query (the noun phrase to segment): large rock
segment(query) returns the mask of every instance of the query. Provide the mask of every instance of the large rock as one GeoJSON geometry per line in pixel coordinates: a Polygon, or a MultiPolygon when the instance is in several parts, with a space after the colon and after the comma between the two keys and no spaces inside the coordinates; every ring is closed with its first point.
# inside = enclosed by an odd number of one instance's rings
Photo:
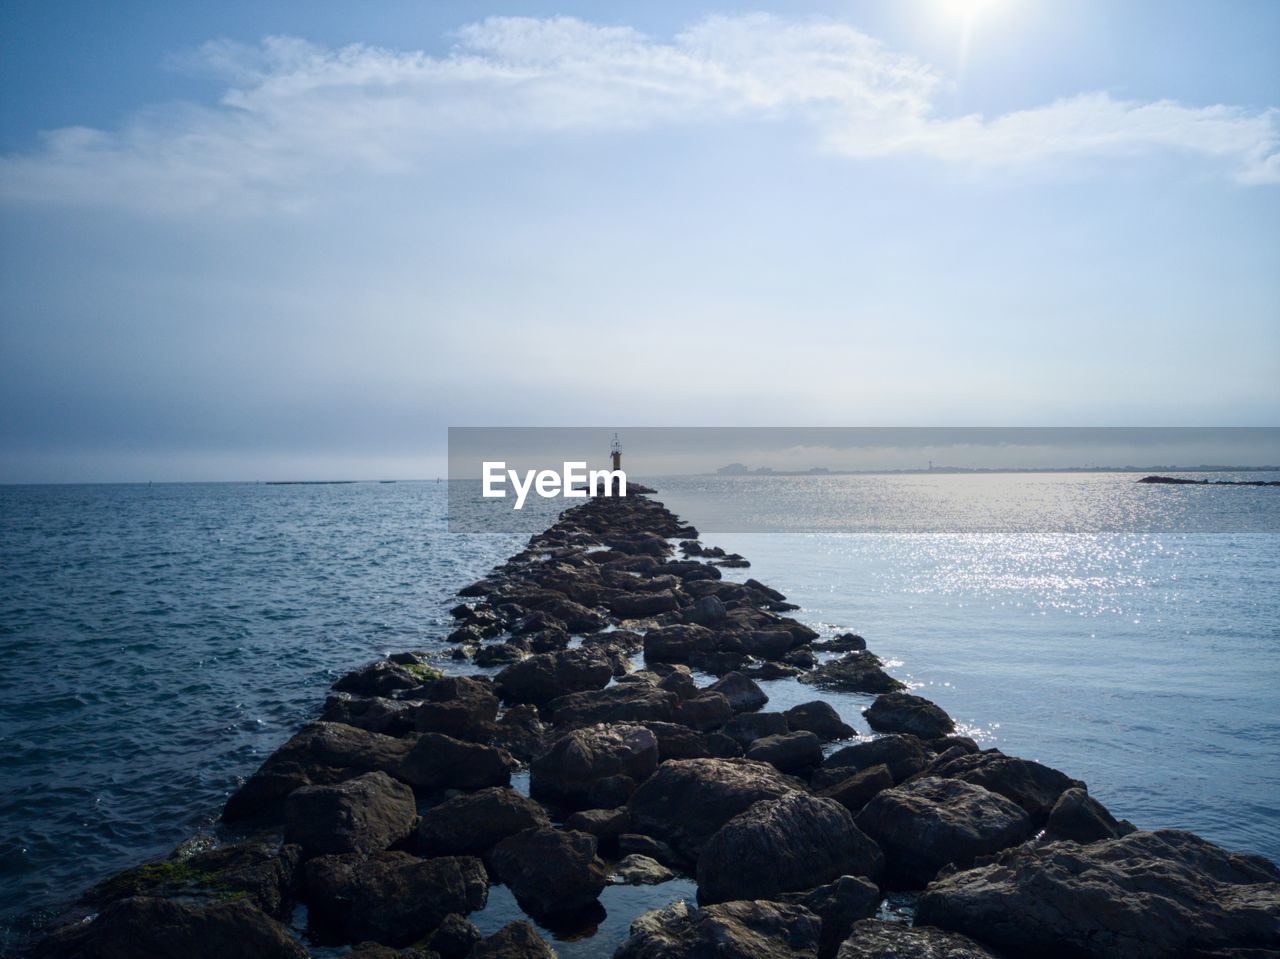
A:
{"type": "Polygon", "coordinates": [[[800,677],[800,682],[831,689],[854,692],[875,693],[893,692],[905,688],[904,684],[885,673],[879,658],[868,651],[855,651],[820,665],[812,671],[800,677]]]}
{"type": "Polygon", "coordinates": [[[726,617],[726,609],[723,602],[716,595],[706,595],[699,598],[692,608],[685,611],[684,618],[688,622],[706,627],[716,627],[723,623],[726,617]]]}
{"type": "Polygon", "coordinates": [[[778,798],[798,791],[798,784],[767,764],[740,759],[693,759],[668,761],[635,792],[628,804],[636,830],[669,843],[681,855],[695,860],[705,842],[730,819],[761,800],[778,798]]]}
{"type": "Polygon", "coordinates": [[[658,740],[648,728],[637,725],[607,725],[601,724],[573,731],[556,741],[547,753],[533,761],[530,768],[530,793],[537,798],[575,809],[614,807],[624,803],[641,783],[657,770],[659,759],[658,740]]]}
{"type": "Polygon", "coordinates": [[[901,782],[908,777],[924,769],[930,755],[925,746],[917,737],[902,735],[889,735],[840,748],[825,759],[822,769],[835,771],[838,776],[844,776],[839,770],[847,768],[857,771],[883,764],[888,767],[896,782],[901,782]]]}
{"type": "Polygon", "coordinates": [[[744,652],[762,659],[779,659],[795,648],[796,640],[790,632],[780,629],[756,630],[743,634],[738,638],[738,642],[744,652]]]}
{"type": "Polygon", "coordinates": [[[704,846],[696,867],[700,901],[704,903],[743,899],[774,899],[782,893],[808,889],[846,875],[860,875],[876,881],[884,869],[884,858],[878,846],[858,829],[850,812],[836,802],[798,793],[758,803],[728,821],[704,846]]]}
{"type": "Polygon", "coordinates": [[[616,884],[639,885],[654,885],[663,883],[675,878],[675,874],[656,860],[640,854],[632,854],[624,857],[615,864],[610,879],[616,884]]]}
{"type": "Polygon", "coordinates": [[[738,743],[721,732],[702,733],[685,726],[672,723],[650,722],[645,724],[657,737],[660,761],[671,759],[716,758],[733,758],[742,756],[742,750],[738,743]]]}
{"type": "Polygon", "coordinates": [[[1260,857],[1233,854],[1184,831],[1141,832],[1084,846],[1069,842],[1025,846],[1003,853],[993,863],[951,875],[932,884],[920,900],[916,921],[972,935],[1012,955],[1068,955],[1090,959],[1158,959],[1202,954],[1251,956],[1264,954],[1248,950],[1280,950],[1280,869],[1260,857]]]}
{"type": "Polygon", "coordinates": [[[415,729],[415,710],[419,704],[414,701],[387,698],[378,696],[366,697],[343,692],[335,692],[326,699],[320,719],[325,722],[343,723],[363,729],[392,736],[400,736],[415,729]]]}
{"type": "Polygon", "coordinates": [[[601,690],[576,693],[555,699],[548,705],[554,724],[567,727],[592,725],[598,723],[642,723],[650,721],[672,721],[679,699],[677,695],[644,683],[626,683],[610,686],[601,690]]]}
{"type": "Polygon", "coordinates": [[[835,800],[852,812],[857,813],[877,794],[894,786],[894,779],[887,765],[880,764],[855,772],[849,770],[851,774],[829,786],[818,791],[817,795],[835,800]]]}
{"type": "Polygon", "coordinates": [[[490,787],[474,793],[457,796],[430,809],[421,816],[417,830],[418,847],[428,855],[450,855],[469,854],[483,856],[498,842],[525,829],[550,825],[550,820],[540,804],[509,787],[490,787]]]}
{"type": "Polygon", "coordinates": [[[469,953],[468,959],[556,959],[557,954],[538,934],[534,927],[524,919],[509,923],[493,934],[480,940],[469,953]]]}
{"type": "Polygon", "coordinates": [[[501,881],[509,887],[523,909],[535,915],[547,915],[579,909],[594,903],[607,883],[608,871],[597,855],[596,838],[585,833],[547,828],[536,828],[521,832],[500,842],[491,853],[491,861],[501,881]]]}
{"type": "Polygon", "coordinates": [[[1074,787],[1064,791],[1054,806],[1046,824],[1046,834],[1057,839],[1068,839],[1081,843],[1088,843],[1106,839],[1118,838],[1135,831],[1131,823],[1116,820],[1102,804],[1092,797],[1081,787],[1074,787]]]}
{"type": "Polygon", "coordinates": [[[679,601],[672,589],[648,592],[621,593],[611,598],[608,603],[610,611],[621,619],[632,619],[648,617],[675,610],[679,607],[679,601]]]}
{"type": "Polygon", "coordinates": [[[509,785],[511,771],[517,764],[505,750],[485,745],[464,742],[442,734],[424,733],[413,742],[406,756],[396,767],[395,775],[418,791],[427,793],[445,789],[475,790],[491,786],[509,785]]]}
{"type": "Polygon", "coordinates": [[[813,733],[824,742],[846,739],[855,735],[855,729],[841,720],[836,710],[828,702],[816,700],[792,707],[784,712],[789,729],[793,731],[807,731],[813,733]]]}
{"type": "Polygon", "coordinates": [[[417,731],[442,733],[458,738],[470,738],[474,731],[495,720],[499,705],[498,698],[488,684],[469,677],[449,676],[435,681],[428,687],[423,701],[416,704],[413,711],[414,727],[417,731]]]}
{"type": "Polygon", "coordinates": [[[718,904],[694,910],[679,902],[660,910],[642,915],[631,925],[631,935],[614,954],[614,959],[769,959],[817,959],[821,924],[818,918],[802,906],[762,901],[739,901],[718,904]]]}
{"type": "Polygon", "coordinates": [[[882,848],[888,863],[888,879],[895,885],[916,889],[928,883],[943,866],[952,863],[965,867],[978,857],[991,854],[1028,839],[1033,830],[1029,816],[1014,803],[979,786],[960,781],[926,777],[877,793],[856,817],[856,824],[882,848]]]}
{"type": "Polygon", "coordinates": [[[418,689],[439,677],[439,672],[414,664],[404,664],[384,659],[367,664],[341,678],[333,684],[332,688],[337,691],[366,696],[388,696],[394,693],[418,689]]]}
{"type": "Polygon", "coordinates": [[[864,919],[855,923],[837,953],[837,959],[1000,959],[1002,958],[966,936],[923,926],[908,926],[903,923],[864,919]]]}
{"type": "Polygon", "coordinates": [[[902,692],[880,694],[863,713],[872,729],[884,733],[904,733],[914,735],[926,740],[945,736],[954,731],[955,725],[950,716],[936,704],[922,697],[902,692]]]}
{"type": "Polygon", "coordinates": [[[412,832],[417,816],[414,794],[408,786],[379,771],[333,785],[308,786],[297,789],[286,800],[284,841],[298,844],[307,855],[381,851],[405,838],[412,832]]]}
{"type": "Polygon", "coordinates": [[[783,894],[781,901],[803,906],[821,920],[821,930],[818,954],[820,959],[833,959],[842,942],[848,937],[855,923],[876,913],[881,897],[879,887],[868,879],[845,875],[831,883],[801,892],[783,894]]]}
{"type": "Polygon", "coordinates": [[[698,625],[685,624],[661,627],[649,630],[644,637],[644,657],[646,661],[686,663],[698,655],[714,652],[716,645],[715,635],[710,629],[698,625]]]}
{"type": "Polygon", "coordinates": [[[797,772],[811,770],[823,762],[821,742],[815,734],[804,730],[756,739],[746,751],[747,758],[768,763],[785,772],[797,772]]]}
{"type": "Polygon", "coordinates": [[[706,689],[725,695],[734,713],[750,712],[761,709],[768,701],[768,697],[754,681],[738,672],[730,672],[706,689]]]}
{"type": "Polygon", "coordinates": [[[613,670],[608,658],[594,648],[585,647],[531,656],[504,668],[495,678],[495,685],[504,701],[510,703],[528,703],[542,705],[558,697],[577,692],[601,689],[609,683],[613,676],[613,670]]]}
{"type": "Polygon", "coordinates": [[[371,940],[394,946],[404,946],[430,933],[451,913],[463,914],[482,908],[487,901],[488,878],[481,860],[467,856],[422,859],[402,852],[381,852],[366,857],[356,854],[317,857],[305,866],[304,892],[313,924],[352,942],[371,940]]]}
{"type": "Polygon", "coordinates": [[[931,768],[930,775],[956,779],[982,786],[1011,800],[1027,811],[1037,825],[1044,823],[1063,792],[1074,787],[1083,787],[1083,783],[1072,779],[1057,770],[1033,761],[1005,755],[995,749],[986,752],[962,755],[931,768]]]}
{"type": "Polygon", "coordinates": [[[782,735],[791,730],[786,715],[779,712],[755,712],[738,714],[723,727],[721,732],[737,741],[744,750],[758,739],[768,736],[782,735]]]}
{"type": "Polygon", "coordinates": [[[199,903],[137,896],[115,900],[90,920],[63,927],[38,943],[34,954],[41,959],[128,959],[135,956],[150,959],[307,959],[308,953],[280,923],[270,918],[248,901],[239,900],[211,903],[199,903]]]}
{"type": "Polygon", "coordinates": [[[733,717],[734,713],[729,701],[722,693],[710,690],[705,690],[685,699],[677,706],[674,717],[676,722],[702,732],[707,732],[720,728],[733,717]]]}

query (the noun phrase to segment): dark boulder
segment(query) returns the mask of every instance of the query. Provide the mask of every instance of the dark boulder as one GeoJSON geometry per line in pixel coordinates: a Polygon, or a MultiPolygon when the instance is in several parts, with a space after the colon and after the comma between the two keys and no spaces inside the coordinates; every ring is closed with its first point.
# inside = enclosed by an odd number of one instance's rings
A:
{"type": "Polygon", "coordinates": [[[786,715],[779,712],[755,712],[738,714],[722,728],[721,732],[735,740],[745,750],[755,741],[763,737],[781,735],[791,731],[786,715]]]}
{"type": "Polygon", "coordinates": [[[645,724],[657,737],[660,761],[671,759],[716,758],[732,758],[739,757],[744,753],[738,743],[721,732],[701,733],[686,726],[673,723],[650,722],[645,724]]]}
{"type": "Polygon", "coordinates": [[[996,750],[960,756],[930,771],[931,775],[958,779],[981,786],[1011,800],[1028,812],[1036,824],[1043,824],[1065,790],[1084,785],[1057,770],[1034,761],[1008,756],[996,750]]]}
{"type": "Polygon", "coordinates": [[[553,700],[548,706],[554,723],[563,727],[585,726],[600,723],[642,723],[650,721],[672,721],[679,699],[675,694],[644,683],[627,683],[610,686],[600,690],[575,693],[553,700]]]}
{"type": "Polygon", "coordinates": [[[885,673],[879,658],[870,652],[862,651],[849,653],[837,659],[821,664],[812,671],[800,677],[800,682],[836,690],[870,693],[892,692],[905,688],[904,684],[885,673]]]}
{"type": "Polygon", "coordinates": [[[756,630],[739,637],[738,642],[742,650],[750,655],[763,659],[779,659],[791,651],[796,644],[792,633],[779,629],[772,630],[756,630]]]}
{"type": "Polygon", "coordinates": [[[313,924],[350,942],[370,940],[399,947],[418,940],[438,927],[450,913],[464,914],[482,908],[487,901],[488,877],[480,859],[467,856],[424,859],[394,850],[365,856],[350,854],[320,857],[306,864],[304,891],[313,924]]]}
{"type": "Polygon", "coordinates": [[[783,893],[808,889],[846,875],[861,875],[876,881],[884,870],[884,857],[876,844],[859,830],[847,809],[835,802],[798,793],[757,803],[727,822],[703,847],[697,866],[699,901],[705,903],[744,899],[773,899],[783,893]]]}
{"type": "Polygon", "coordinates": [[[384,659],[367,664],[337,680],[331,687],[336,691],[366,696],[388,696],[394,693],[417,689],[440,677],[440,672],[418,664],[403,664],[384,659]]]}
{"type": "Polygon", "coordinates": [[[784,772],[795,773],[811,770],[822,763],[823,757],[821,743],[817,736],[808,731],[799,731],[756,739],[746,751],[746,758],[769,763],[784,772]]]}
{"type": "Polygon", "coordinates": [[[556,959],[556,953],[538,934],[534,927],[524,919],[509,923],[500,930],[476,943],[469,954],[468,959],[556,959]]]}
{"type": "Polygon", "coordinates": [[[335,692],[326,699],[321,716],[323,722],[342,723],[369,731],[392,736],[400,736],[415,729],[415,712],[418,702],[375,696],[363,696],[342,692],[335,692]]]}
{"type": "Polygon", "coordinates": [[[499,643],[487,645],[476,650],[472,657],[472,661],[476,666],[485,667],[490,667],[515,663],[520,661],[529,655],[529,649],[525,644],[514,642],[499,643]]]}
{"type": "Polygon", "coordinates": [[[716,645],[715,635],[711,630],[699,625],[684,624],[665,626],[649,630],[644,636],[643,646],[645,661],[668,662],[688,662],[700,653],[710,653],[715,651],[716,645]]]}
{"type": "Polygon", "coordinates": [[[717,904],[700,909],[690,909],[683,901],[641,916],[630,927],[631,936],[615,951],[613,959],[757,959],[816,959],[821,925],[818,918],[802,906],[762,901],[737,901],[717,904]]]}
{"type": "Polygon", "coordinates": [[[491,860],[498,876],[511,890],[521,907],[532,914],[545,916],[578,909],[594,903],[607,883],[608,874],[603,862],[596,855],[597,847],[596,838],[585,833],[537,827],[502,840],[492,851],[491,860]]]}
{"type": "Polygon", "coordinates": [[[684,617],[687,622],[711,628],[718,626],[723,623],[726,617],[726,611],[724,603],[715,595],[704,595],[691,608],[685,611],[684,617]]]}
{"type": "Polygon", "coordinates": [[[630,814],[625,806],[609,809],[592,809],[575,812],[566,819],[565,824],[568,829],[586,833],[595,836],[599,844],[612,844],[622,835],[629,831],[631,824],[630,814]]]}
{"type": "Polygon", "coordinates": [[[489,746],[465,742],[437,733],[425,733],[418,737],[401,763],[397,767],[395,775],[418,791],[427,792],[444,789],[476,790],[490,786],[510,785],[510,771],[517,765],[511,755],[504,750],[489,746]]]}
{"type": "Polygon", "coordinates": [[[658,740],[650,730],[640,725],[601,725],[575,730],[557,740],[546,754],[534,760],[530,768],[530,793],[539,799],[574,809],[612,807],[623,804],[641,783],[654,773],[659,763],[658,740]]]}
{"type": "Polygon", "coordinates": [[[617,594],[609,600],[608,605],[611,612],[620,619],[636,619],[654,616],[675,610],[679,607],[679,601],[673,590],[667,589],[662,591],[625,593],[617,594]]]}
{"type": "Polygon", "coordinates": [[[1091,796],[1081,787],[1072,787],[1061,794],[1049,815],[1045,832],[1054,839],[1066,839],[1081,843],[1089,843],[1106,839],[1119,838],[1136,830],[1127,821],[1117,821],[1103,805],[1091,796]]]}
{"type": "Polygon", "coordinates": [[[618,856],[638,855],[653,859],[673,869],[685,870],[690,864],[667,844],[652,837],[636,833],[624,833],[617,838],[618,856]]]}
{"type": "Polygon", "coordinates": [[[628,804],[636,828],[671,845],[681,855],[694,860],[706,841],[727,821],[759,801],[778,798],[797,791],[797,784],[767,764],[738,759],[693,759],[666,761],[633,795],[628,804]]]}
{"type": "Polygon", "coordinates": [[[870,919],[864,919],[854,924],[836,955],[838,959],[943,959],[1000,959],[1002,958],[966,936],[923,926],[909,926],[902,923],[870,919]]]}
{"type": "Polygon", "coordinates": [[[655,685],[659,688],[674,693],[682,701],[690,699],[698,695],[700,690],[692,676],[686,669],[682,668],[673,671],[660,678],[655,685]]]}
{"type": "Polygon", "coordinates": [[[734,716],[734,712],[727,697],[719,692],[708,689],[686,699],[679,703],[674,714],[675,722],[703,732],[711,731],[721,727],[734,716]]]}
{"type": "Polygon", "coordinates": [[[333,785],[306,786],[293,791],[286,800],[284,837],[286,842],[298,844],[308,856],[354,852],[372,852],[385,849],[411,834],[417,816],[414,795],[409,787],[379,770],[333,785]]]}
{"type": "Polygon", "coordinates": [[[1260,857],[1232,854],[1189,833],[1162,829],[1084,845],[1068,842],[1023,846],[1003,853],[987,865],[949,875],[931,885],[919,902],[917,922],[967,934],[1015,956],[1066,955],[1088,959],[1157,959],[1195,955],[1260,956],[1280,948],[1280,869],[1260,857]]]}
{"type": "Polygon", "coordinates": [[[855,923],[876,914],[881,896],[879,888],[874,882],[862,877],[845,875],[828,884],[802,892],[787,893],[780,897],[781,901],[804,907],[817,916],[822,923],[818,954],[820,959],[833,959],[844,940],[848,938],[855,923]]]}
{"type": "Polygon", "coordinates": [[[426,811],[420,818],[417,829],[418,849],[429,855],[452,855],[469,854],[483,856],[499,841],[524,829],[550,825],[550,820],[540,804],[509,787],[490,787],[473,793],[456,796],[426,811]]]}
{"type": "Polygon", "coordinates": [[[808,731],[814,733],[822,742],[827,742],[850,738],[856,734],[854,728],[842,721],[834,708],[828,702],[816,700],[792,707],[784,712],[788,727],[793,731],[808,731]]]}
{"type": "Polygon", "coordinates": [[[923,743],[917,737],[904,735],[889,735],[843,747],[826,758],[822,769],[838,772],[840,767],[850,767],[856,771],[880,764],[886,764],[897,783],[925,768],[929,755],[923,743]]]}
{"type": "Polygon", "coordinates": [[[156,959],[307,959],[308,953],[281,924],[244,899],[210,903],[189,902],[138,896],[120,899],[107,905],[93,919],[62,927],[41,941],[34,950],[37,959],[125,959],[136,956],[156,959]]]}
{"type": "Polygon", "coordinates": [[[450,676],[435,681],[427,688],[424,700],[416,705],[414,711],[414,729],[423,732],[437,732],[460,738],[468,738],[473,731],[496,719],[499,705],[498,699],[489,683],[468,677],[450,676]]]}
{"type": "Polygon", "coordinates": [[[429,937],[426,942],[427,949],[437,954],[442,959],[465,959],[482,937],[476,926],[457,914],[449,914],[429,937]]]}
{"type": "Polygon", "coordinates": [[[768,697],[755,682],[738,672],[731,672],[707,688],[709,691],[721,693],[726,697],[734,713],[757,711],[768,703],[768,697]]]}
{"type": "Polygon", "coordinates": [[[817,795],[835,800],[852,812],[857,813],[876,795],[884,790],[894,786],[894,780],[888,766],[880,764],[853,773],[851,767],[843,767],[852,773],[836,783],[820,790],[817,795]]]}
{"type": "Polygon", "coordinates": [[[922,888],[947,864],[965,867],[981,856],[985,856],[1025,841],[1033,832],[1029,816],[1014,803],[981,787],[960,781],[926,777],[877,793],[856,817],[856,824],[882,848],[888,861],[888,879],[899,887],[922,888]]]}
{"type": "Polygon", "coordinates": [[[872,729],[878,732],[911,734],[926,740],[945,736],[954,730],[955,724],[949,715],[937,705],[922,697],[902,692],[881,694],[863,713],[872,729]]]}
{"type": "Polygon", "coordinates": [[[571,693],[602,689],[613,678],[613,669],[607,657],[591,647],[534,655],[504,668],[495,678],[495,685],[504,702],[542,704],[571,693]]]}
{"type": "Polygon", "coordinates": [[[631,854],[624,857],[614,864],[609,880],[615,884],[638,885],[655,885],[670,881],[676,876],[671,870],[656,860],[640,854],[631,854]]]}
{"type": "Polygon", "coordinates": [[[861,651],[866,650],[867,646],[864,638],[854,633],[850,632],[834,636],[832,639],[815,641],[813,645],[813,649],[827,652],[838,652],[861,651]]]}

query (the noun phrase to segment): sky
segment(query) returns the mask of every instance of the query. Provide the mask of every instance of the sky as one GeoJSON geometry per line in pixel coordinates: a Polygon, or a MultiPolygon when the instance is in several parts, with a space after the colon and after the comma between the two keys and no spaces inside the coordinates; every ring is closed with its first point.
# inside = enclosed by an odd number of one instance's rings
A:
{"type": "Polygon", "coordinates": [[[0,482],[362,478],[438,476],[449,426],[1272,426],[1280,419],[1280,4],[1010,0],[857,0],[741,6],[689,3],[263,2],[96,4],[8,0],[0,23],[0,482]]]}

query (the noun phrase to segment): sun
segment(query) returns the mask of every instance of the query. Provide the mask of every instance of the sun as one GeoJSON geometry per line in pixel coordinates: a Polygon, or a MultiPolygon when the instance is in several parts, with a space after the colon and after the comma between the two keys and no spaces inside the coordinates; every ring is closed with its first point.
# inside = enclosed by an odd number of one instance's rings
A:
{"type": "Polygon", "coordinates": [[[947,17],[968,21],[987,14],[1004,3],[1004,0],[935,0],[938,6],[947,17]]]}

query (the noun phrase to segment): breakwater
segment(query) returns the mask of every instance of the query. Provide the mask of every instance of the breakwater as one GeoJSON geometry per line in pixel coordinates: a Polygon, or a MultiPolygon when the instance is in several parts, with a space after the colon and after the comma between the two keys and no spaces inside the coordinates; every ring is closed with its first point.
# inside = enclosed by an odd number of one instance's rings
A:
{"type": "Polygon", "coordinates": [[[375,941],[392,950],[423,942],[439,955],[539,955],[535,929],[519,925],[480,945],[461,917],[483,904],[490,882],[503,882],[527,912],[549,927],[590,931],[600,893],[610,881],[661,882],[671,875],[695,877],[705,910],[675,909],[644,919],[624,955],[685,955],[709,941],[737,943],[742,954],[808,955],[877,948],[909,936],[948,942],[964,931],[1006,954],[1046,954],[1045,942],[1065,942],[1079,955],[1168,955],[1274,939],[1275,867],[1246,856],[1230,856],[1183,833],[1131,833],[1094,803],[1083,786],[1044,766],[985,751],[950,733],[950,719],[933,705],[905,695],[855,634],[826,640],[790,618],[784,596],[762,584],[721,581],[716,563],[743,563],[693,543],[694,532],[653,502],[633,497],[577,508],[467,594],[455,611],[457,663],[507,664],[494,680],[436,676],[430,658],[406,652],[340,679],[323,717],[284,746],[229,802],[222,844],[190,843],[172,859],[117,876],[89,893],[81,908],[96,918],[56,934],[41,948],[51,954],[112,954],[111,942],[149,943],[146,954],[233,955],[303,955],[287,927],[297,902],[306,905],[310,943],[375,941]],[[824,687],[881,693],[864,719],[886,736],[862,741],[820,700],[824,687]],[[925,888],[917,929],[870,920],[884,891],[925,888]],[[812,704],[771,713],[758,681],[799,675],[816,690],[812,704]],[[1102,882],[1123,908],[1099,917],[1087,906],[1102,882]],[[530,797],[504,787],[527,768],[530,797]],[[670,555],[672,537],[690,541],[681,560],[670,555]],[[1075,882],[1055,874],[1069,856],[1075,882]],[[720,678],[700,689],[691,671],[720,678]],[[993,854],[1003,859],[956,872],[993,854]]]}

